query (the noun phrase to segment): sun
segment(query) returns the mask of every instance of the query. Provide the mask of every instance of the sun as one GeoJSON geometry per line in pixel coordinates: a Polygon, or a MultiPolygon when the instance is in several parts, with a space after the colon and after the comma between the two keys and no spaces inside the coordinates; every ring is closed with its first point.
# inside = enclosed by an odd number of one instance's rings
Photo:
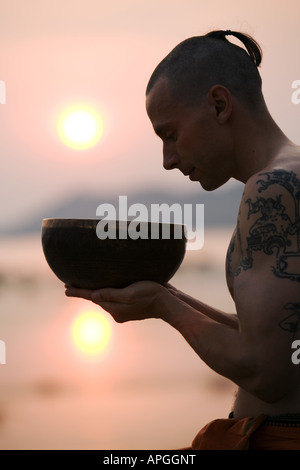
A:
{"type": "Polygon", "coordinates": [[[86,355],[91,356],[96,356],[103,352],[108,346],[110,342],[112,334],[110,323],[104,314],[100,312],[92,310],[85,310],[76,317],[72,325],[72,338],[77,348],[86,355]]]}
{"type": "Polygon", "coordinates": [[[81,150],[89,148],[95,145],[101,138],[103,131],[103,126],[102,121],[98,113],[92,108],[88,106],[72,106],[62,113],[59,119],[58,126],[58,133],[61,140],[68,146],[74,149],[81,150]]]}

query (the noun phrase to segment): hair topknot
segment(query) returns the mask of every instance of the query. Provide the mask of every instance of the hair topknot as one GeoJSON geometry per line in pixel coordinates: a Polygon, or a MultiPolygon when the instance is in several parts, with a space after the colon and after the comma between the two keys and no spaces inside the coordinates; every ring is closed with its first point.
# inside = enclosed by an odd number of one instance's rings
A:
{"type": "Polygon", "coordinates": [[[261,63],[262,59],[262,50],[258,43],[249,35],[240,32],[229,30],[223,31],[225,30],[215,30],[217,31],[212,31],[206,34],[204,37],[208,37],[218,39],[229,42],[226,36],[234,36],[243,43],[251,59],[256,66],[259,67],[261,63]]]}

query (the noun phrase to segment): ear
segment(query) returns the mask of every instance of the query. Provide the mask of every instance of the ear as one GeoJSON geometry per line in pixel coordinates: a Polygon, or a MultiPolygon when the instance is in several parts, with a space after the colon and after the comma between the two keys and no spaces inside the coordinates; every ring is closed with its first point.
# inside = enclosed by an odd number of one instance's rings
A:
{"type": "Polygon", "coordinates": [[[219,124],[223,124],[227,122],[231,115],[233,102],[232,96],[230,92],[226,87],[219,85],[215,85],[209,90],[208,94],[208,98],[209,102],[212,107],[212,110],[219,124]]]}

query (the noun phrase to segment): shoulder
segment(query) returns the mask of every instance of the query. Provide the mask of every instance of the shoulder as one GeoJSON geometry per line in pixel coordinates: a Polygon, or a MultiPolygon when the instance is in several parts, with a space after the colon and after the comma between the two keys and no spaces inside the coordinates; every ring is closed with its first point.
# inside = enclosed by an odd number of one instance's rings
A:
{"type": "Polygon", "coordinates": [[[266,170],[258,173],[252,176],[245,185],[240,208],[239,221],[248,224],[259,219],[261,224],[267,224],[282,225],[283,221],[299,222],[300,183],[300,175],[291,170],[276,168],[277,169],[266,170]]]}
{"type": "Polygon", "coordinates": [[[300,189],[300,147],[292,145],[282,150],[272,161],[268,166],[259,172],[251,176],[245,185],[244,197],[245,196],[257,194],[275,194],[288,192],[295,195],[299,193],[300,189]]]}
{"type": "Polygon", "coordinates": [[[245,185],[244,193],[243,197],[256,194],[257,195],[262,194],[266,192],[275,193],[283,193],[286,191],[291,194],[298,195],[300,188],[300,167],[298,172],[290,169],[274,168],[272,169],[267,169],[255,174],[249,179],[245,185]]]}
{"type": "Polygon", "coordinates": [[[255,258],[272,264],[272,271],[277,275],[300,280],[300,248],[299,244],[300,236],[300,175],[291,170],[277,168],[264,171],[252,176],[246,184],[241,203],[238,221],[238,227],[243,258],[242,265],[245,269],[252,266],[255,258]],[[287,263],[293,261],[295,272],[286,272],[287,263]]]}
{"type": "Polygon", "coordinates": [[[274,211],[287,212],[291,215],[298,216],[300,196],[300,171],[296,173],[296,171],[278,168],[273,169],[267,169],[252,176],[247,182],[245,186],[241,202],[240,213],[240,217],[249,219],[250,214],[249,211],[251,208],[251,213],[258,211],[262,211],[267,219],[274,211]]]}

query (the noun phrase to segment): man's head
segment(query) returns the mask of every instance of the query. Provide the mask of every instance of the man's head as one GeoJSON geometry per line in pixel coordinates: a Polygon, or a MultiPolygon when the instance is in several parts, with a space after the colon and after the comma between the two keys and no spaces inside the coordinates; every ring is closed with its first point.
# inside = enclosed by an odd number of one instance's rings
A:
{"type": "Polygon", "coordinates": [[[178,169],[194,181],[199,181],[204,189],[212,190],[222,185],[232,177],[238,177],[236,156],[240,154],[237,144],[237,139],[241,142],[241,135],[247,133],[246,119],[252,120],[261,112],[264,101],[261,90],[261,80],[257,67],[261,61],[260,47],[250,38],[240,33],[233,33],[241,38],[248,52],[226,40],[227,32],[210,32],[209,35],[187,39],[180,44],[157,66],[148,83],[146,94],[146,102],[147,112],[155,131],[163,142],[164,168],[169,169],[178,169]]]}
{"type": "Polygon", "coordinates": [[[185,40],[179,44],[158,64],[149,81],[146,92],[147,96],[159,78],[166,77],[170,84],[173,97],[187,104],[198,103],[211,87],[217,84],[227,88],[231,94],[250,108],[254,108],[263,101],[261,90],[261,78],[257,68],[260,64],[262,56],[260,47],[251,37],[238,32],[224,31],[213,31],[203,36],[193,37],[185,40]],[[225,38],[229,35],[235,36],[242,42],[247,50],[232,43],[225,38]]]}

